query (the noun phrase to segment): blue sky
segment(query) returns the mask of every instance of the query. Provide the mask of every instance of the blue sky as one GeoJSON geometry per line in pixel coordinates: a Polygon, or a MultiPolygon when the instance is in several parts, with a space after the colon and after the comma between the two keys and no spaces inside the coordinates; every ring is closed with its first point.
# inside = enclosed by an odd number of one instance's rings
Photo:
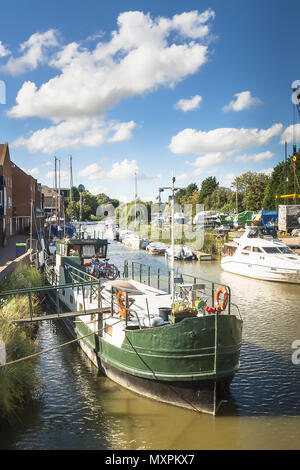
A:
{"type": "MultiPolygon", "coordinates": [[[[154,200],[159,186],[169,185],[172,171],[177,178],[177,185],[183,187],[195,181],[200,188],[202,180],[211,175],[216,176],[221,185],[229,186],[235,176],[248,170],[269,172],[284,156],[284,142],[288,141],[288,151],[292,152],[293,105],[291,83],[300,79],[298,63],[298,26],[300,6],[297,0],[257,1],[226,0],[212,1],[119,1],[71,0],[45,2],[12,0],[1,8],[0,27],[0,80],[6,84],[6,100],[0,104],[0,142],[9,142],[12,160],[44,184],[53,185],[54,155],[61,161],[61,186],[69,186],[69,156],[72,154],[74,185],[82,184],[93,193],[103,192],[123,200],[131,200],[134,195],[134,171],[138,171],[138,195],[143,199],[154,200]]],[[[297,119],[296,138],[300,131],[297,119]]]]}

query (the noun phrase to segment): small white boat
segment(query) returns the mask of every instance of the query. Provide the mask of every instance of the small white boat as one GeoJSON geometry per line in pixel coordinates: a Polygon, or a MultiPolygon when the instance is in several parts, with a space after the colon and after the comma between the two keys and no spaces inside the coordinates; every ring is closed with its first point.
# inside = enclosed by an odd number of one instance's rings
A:
{"type": "Polygon", "coordinates": [[[127,246],[135,249],[139,249],[142,240],[140,236],[138,234],[134,233],[127,233],[122,239],[122,243],[127,246]]]}
{"type": "MultiPolygon", "coordinates": [[[[195,259],[195,255],[193,253],[187,246],[183,245],[174,245],[174,259],[187,261],[195,259]]],[[[172,256],[172,247],[168,247],[166,250],[166,256],[169,258],[173,257],[172,256]]]]}
{"type": "Polygon", "coordinates": [[[146,252],[152,255],[164,255],[166,251],[167,247],[164,243],[158,242],[150,242],[146,247],[146,252]]]}
{"type": "Polygon", "coordinates": [[[233,255],[223,257],[221,261],[221,268],[225,271],[257,279],[264,280],[293,283],[300,284],[300,256],[296,254],[285,244],[277,238],[274,229],[265,227],[247,227],[246,232],[239,238],[234,239],[235,243],[230,245],[232,249],[235,244],[235,250],[231,250],[233,255]]]}

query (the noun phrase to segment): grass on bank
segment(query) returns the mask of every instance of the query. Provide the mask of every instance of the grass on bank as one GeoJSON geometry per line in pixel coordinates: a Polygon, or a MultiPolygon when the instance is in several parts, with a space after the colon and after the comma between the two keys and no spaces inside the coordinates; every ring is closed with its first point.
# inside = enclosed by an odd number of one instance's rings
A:
{"type": "MultiPolygon", "coordinates": [[[[0,303],[0,339],[6,344],[6,361],[9,362],[30,355],[35,352],[37,344],[36,339],[36,335],[37,327],[35,323],[30,323],[23,326],[19,326],[12,323],[13,320],[29,316],[29,305],[28,296],[15,295],[10,297],[2,297],[0,303]]],[[[11,420],[16,416],[18,411],[23,405],[25,400],[30,397],[38,385],[38,380],[36,374],[36,360],[32,359],[9,366],[0,369],[0,418],[11,420]]],[[[1,285],[0,292],[1,297],[1,291],[14,290],[25,288],[43,286],[43,279],[41,273],[33,267],[27,266],[21,266],[1,285]]],[[[40,313],[40,301],[37,295],[32,295],[32,303],[34,315],[40,313]]]]}

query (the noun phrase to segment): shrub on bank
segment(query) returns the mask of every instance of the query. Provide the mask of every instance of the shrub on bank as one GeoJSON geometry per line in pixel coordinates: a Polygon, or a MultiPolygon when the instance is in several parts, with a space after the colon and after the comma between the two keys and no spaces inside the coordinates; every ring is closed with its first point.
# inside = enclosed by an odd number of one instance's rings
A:
{"type": "MultiPolygon", "coordinates": [[[[33,354],[36,349],[36,333],[37,327],[35,323],[29,323],[23,326],[12,324],[13,320],[29,316],[29,303],[28,296],[20,295],[8,297],[2,297],[1,301],[0,316],[0,340],[4,342],[6,347],[6,363],[33,354]]],[[[31,359],[9,366],[0,368],[0,418],[12,419],[23,404],[26,399],[31,395],[38,385],[38,381],[36,375],[36,360],[31,359]]],[[[33,267],[25,266],[21,266],[9,277],[1,287],[1,291],[14,290],[31,287],[36,287],[44,285],[41,273],[33,267]]],[[[40,303],[37,295],[32,295],[32,305],[34,314],[38,314],[40,310],[40,303]]]]}

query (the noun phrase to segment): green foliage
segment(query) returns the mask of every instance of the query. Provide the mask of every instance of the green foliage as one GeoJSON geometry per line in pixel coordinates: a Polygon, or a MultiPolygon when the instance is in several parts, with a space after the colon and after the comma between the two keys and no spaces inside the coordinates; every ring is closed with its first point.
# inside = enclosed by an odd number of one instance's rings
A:
{"type": "Polygon", "coordinates": [[[234,179],[233,186],[238,193],[239,199],[238,211],[251,210],[256,211],[261,210],[263,206],[263,202],[266,188],[268,185],[270,177],[263,173],[257,173],[249,171],[234,179]]]}
{"type": "MultiPolygon", "coordinates": [[[[285,162],[280,162],[275,166],[266,188],[264,197],[263,202],[263,208],[271,210],[277,210],[279,204],[294,204],[294,199],[290,198],[276,198],[276,196],[280,196],[286,194],[285,189],[286,180],[285,173],[285,162]]],[[[296,170],[294,174],[293,161],[291,156],[287,160],[287,164],[286,168],[288,181],[287,182],[287,194],[294,194],[296,188],[296,193],[300,194],[299,180],[300,182],[300,151],[298,151],[296,155],[297,159],[296,164],[296,170]]]]}
{"type": "MultiPolygon", "coordinates": [[[[89,191],[84,191],[82,194],[82,220],[96,220],[97,214],[96,214],[98,206],[105,204],[112,204],[113,207],[117,208],[120,202],[116,199],[112,199],[108,196],[103,193],[96,195],[91,194],[89,191]]],[[[69,200],[68,202],[65,211],[67,219],[71,220],[75,218],[76,220],[80,220],[80,194],[77,188],[73,186],[72,190],[73,198],[73,202],[72,206],[69,200]]]]}
{"type": "MultiPolygon", "coordinates": [[[[12,361],[33,354],[36,349],[36,324],[30,323],[25,326],[19,326],[12,323],[13,320],[29,316],[29,305],[28,297],[23,295],[18,295],[13,297],[7,298],[1,302],[0,319],[0,340],[6,344],[7,362],[12,361]]],[[[36,375],[36,361],[31,359],[0,369],[0,418],[9,420],[13,419],[24,402],[38,386],[38,381],[36,375]]],[[[2,291],[14,289],[19,289],[31,287],[37,287],[43,285],[43,281],[41,273],[32,267],[26,266],[20,266],[1,287],[2,291]]],[[[34,315],[40,313],[40,302],[37,296],[32,295],[32,301],[34,315]]]]}
{"type": "Polygon", "coordinates": [[[210,176],[204,180],[203,180],[200,191],[199,190],[198,201],[199,204],[203,204],[208,196],[212,194],[219,185],[215,177],[210,176]]]}

